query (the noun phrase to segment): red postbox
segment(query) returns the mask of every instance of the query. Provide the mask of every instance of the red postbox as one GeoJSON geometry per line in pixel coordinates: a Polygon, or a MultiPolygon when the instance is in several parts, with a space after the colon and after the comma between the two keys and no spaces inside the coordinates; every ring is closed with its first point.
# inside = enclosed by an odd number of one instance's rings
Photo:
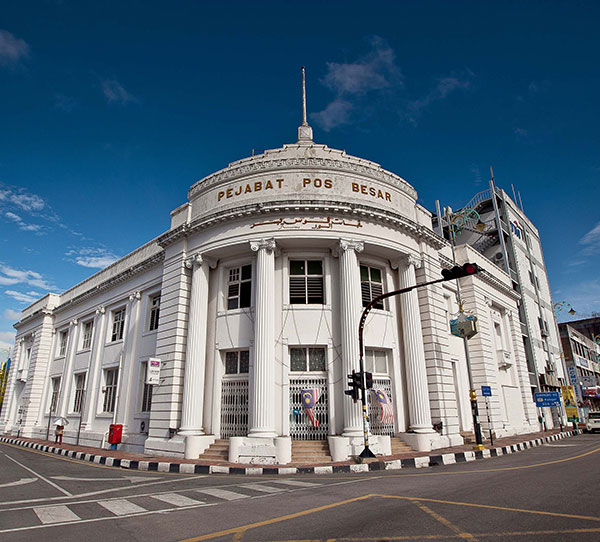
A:
{"type": "Polygon", "coordinates": [[[121,443],[122,438],[122,434],[123,424],[111,424],[109,427],[108,442],[111,444],[116,444],[121,443]]]}

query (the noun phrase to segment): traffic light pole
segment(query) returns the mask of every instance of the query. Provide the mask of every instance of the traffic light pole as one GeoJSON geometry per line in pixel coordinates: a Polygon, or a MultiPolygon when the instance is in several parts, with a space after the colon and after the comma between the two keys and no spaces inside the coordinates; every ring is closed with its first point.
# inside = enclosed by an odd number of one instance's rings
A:
{"type": "Polygon", "coordinates": [[[364,448],[359,457],[363,458],[376,457],[369,447],[369,423],[366,400],[366,392],[364,362],[364,346],[363,335],[365,322],[368,315],[373,308],[384,299],[412,291],[414,289],[443,282],[449,280],[446,278],[442,278],[401,289],[385,293],[373,298],[365,308],[362,313],[359,324],[359,364],[361,376],[361,400],[363,416],[364,448]]]}

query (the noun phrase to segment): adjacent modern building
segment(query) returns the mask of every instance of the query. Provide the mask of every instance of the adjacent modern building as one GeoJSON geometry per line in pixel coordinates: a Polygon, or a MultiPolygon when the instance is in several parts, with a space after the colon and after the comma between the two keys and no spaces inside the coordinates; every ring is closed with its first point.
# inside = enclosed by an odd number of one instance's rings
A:
{"type": "MultiPolygon", "coordinates": [[[[455,237],[458,245],[469,245],[506,272],[510,277],[513,289],[520,294],[519,313],[522,341],[526,355],[532,392],[560,392],[561,387],[567,383],[562,355],[560,339],[538,230],[523,212],[522,206],[517,205],[504,190],[498,188],[492,179],[489,189],[477,194],[461,209],[460,234],[455,237]]],[[[452,223],[452,214],[449,219],[438,204],[437,213],[433,221],[437,232],[449,239],[448,229],[452,223]]],[[[545,425],[550,428],[559,424],[564,417],[563,408],[544,408],[545,425]]]]}
{"type": "MultiPolygon", "coordinates": [[[[0,416],[0,432],[45,438],[56,415],[68,419],[64,441],[104,446],[110,423],[123,424],[123,448],[152,454],[197,457],[216,445],[225,443],[229,460],[243,463],[287,463],[297,460],[298,443],[315,440],[335,460],[343,460],[363,450],[361,409],[345,393],[348,374],[359,368],[358,323],[363,307],[378,294],[440,278],[442,269],[453,266],[450,244],[432,228],[432,214],[417,203],[417,191],[407,181],[372,162],[313,142],[312,129],[303,121],[297,142],[238,161],[192,185],[186,202],[172,212],[170,230],[62,294],[50,293],[22,311],[6,394],[7,404],[0,416]]],[[[365,363],[380,394],[369,393],[372,448],[377,454],[388,454],[402,442],[420,451],[460,444],[472,430],[468,376],[462,339],[450,335],[449,320],[458,312],[455,281],[421,288],[385,300],[370,313],[365,330],[365,363]]],[[[539,426],[529,373],[561,376],[550,298],[537,232],[517,209],[501,227],[517,220],[527,235],[510,241],[518,266],[499,267],[468,244],[456,248],[457,262],[477,262],[485,271],[461,280],[462,296],[469,311],[478,317],[479,332],[468,344],[484,433],[502,436],[537,431],[539,426]],[[492,397],[481,397],[482,386],[492,386],[492,397]],[[535,365],[528,369],[529,352],[535,351],[535,365]]]]}
{"type": "MultiPolygon", "coordinates": [[[[570,323],[559,323],[559,327],[568,375],[569,384],[574,386],[578,410],[578,416],[581,421],[587,420],[590,411],[600,411],[600,344],[582,333],[570,323]]],[[[593,318],[596,322],[585,320],[581,320],[574,322],[580,329],[592,328],[594,324],[598,325],[597,318],[593,318]]]]}

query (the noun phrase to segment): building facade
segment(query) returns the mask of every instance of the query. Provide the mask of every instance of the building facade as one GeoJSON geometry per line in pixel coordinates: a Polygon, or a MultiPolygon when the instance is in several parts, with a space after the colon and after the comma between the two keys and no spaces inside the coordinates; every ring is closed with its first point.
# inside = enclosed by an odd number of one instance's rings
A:
{"type": "MultiPolygon", "coordinates": [[[[523,211],[504,190],[498,188],[492,179],[489,189],[476,194],[463,208],[473,210],[472,223],[467,223],[456,238],[457,244],[465,244],[472,247],[501,268],[510,276],[513,288],[520,294],[519,314],[522,340],[526,353],[530,384],[533,392],[559,392],[567,382],[562,356],[560,336],[558,330],[539,232],[523,211]],[[475,224],[475,216],[480,218],[480,224],[475,224]]],[[[551,428],[564,421],[564,408],[546,408],[542,409],[546,426],[551,428]]],[[[448,223],[438,205],[437,214],[434,218],[434,225],[437,232],[448,237],[448,223]]]]}
{"type": "MultiPolygon", "coordinates": [[[[17,327],[17,341],[7,391],[8,404],[0,416],[0,431],[44,438],[56,415],[69,419],[64,441],[103,446],[110,423],[123,424],[125,449],[172,456],[198,457],[219,439],[227,439],[229,460],[244,463],[289,463],[297,441],[325,441],[333,460],[347,459],[363,450],[361,409],[344,392],[348,374],[359,368],[358,323],[363,307],[378,294],[439,278],[443,268],[453,265],[449,243],[432,229],[432,214],[417,203],[417,192],[407,181],[371,162],[313,142],[312,129],[305,123],[298,130],[298,142],[235,162],[191,186],[187,202],[172,212],[170,230],[62,294],[49,294],[25,309],[17,327]],[[159,384],[147,384],[147,364],[156,358],[161,362],[159,384]],[[303,401],[308,391],[315,403],[309,410],[303,401]]],[[[372,392],[369,396],[373,451],[388,455],[398,438],[419,451],[459,444],[472,429],[466,361],[461,339],[451,336],[448,321],[457,312],[455,283],[442,283],[388,298],[371,312],[365,327],[365,364],[388,403],[385,411],[372,392]]],[[[475,388],[490,385],[494,393],[487,403],[477,392],[484,431],[499,436],[536,431],[539,426],[532,396],[519,312],[521,294],[513,288],[513,278],[468,245],[456,249],[457,261],[475,261],[485,271],[461,280],[462,296],[479,322],[479,332],[469,343],[475,388]]]]}
{"type": "MultiPolygon", "coordinates": [[[[559,323],[559,327],[564,355],[570,385],[574,386],[578,410],[578,416],[581,422],[587,420],[589,412],[595,412],[600,411],[600,345],[573,326],[569,323],[559,323]]],[[[582,329],[598,323],[580,320],[576,322],[582,329]]]]}

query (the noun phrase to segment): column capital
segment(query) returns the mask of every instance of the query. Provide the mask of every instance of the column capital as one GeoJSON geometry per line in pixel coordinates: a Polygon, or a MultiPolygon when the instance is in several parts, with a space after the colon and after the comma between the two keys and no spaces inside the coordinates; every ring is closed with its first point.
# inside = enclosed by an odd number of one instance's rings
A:
{"type": "Polygon", "coordinates": [[[106,310],[107,309],[103,306],[101,306],[97,308],[95,312],[97,316],[98,315],[102,315],[105,314],[106,310]]]}
{"type": "Polygon", "coordinates": [[[423,266],[423,261],[421,257],[416,255],[410,254],[403,254],[394,260],[390,262],[392,268],[397,269],[401,266],[407,267],[412,265],[415,269],[419,269],[423,266]]]}
{"type": "Polygon", "coordinates": [[[78,324],[78,319],[74,319],[70,321],[69,325],[72,326],[77,326],[78,324]]]}
{"type": "Polygon", "coordinates": [[[262,249],[266,250],[268,252],[272,252],[276,250],[276,243],[273,237],[269,239],[262,239],[250,241],[250,247],[253,252],[257,252],[262,249]]]}
{"type": "Polygon", "coordinates": [[[138,302],[141,298],[141,293],[138,291],[134,291],[129,297],[129,301],[132,302],[137,300],[138,302]]]}
{"type": "Polygon", "coordinates": [[[184,266],[188,269],[192,269],[196,266],[200,266],[202,265],[204,261],[202,256],[198,253],[186,257],[184,261],[184,266]]]}
{"type": "Polygon", "coordinates": [[[351,239],[340,239],[338,243],[333,247],[332,251],[333,257],[338,257],[342,252],[346,252],[351,250],[357,253],[363,252],[364,248],[364,243],[365,242],[351,239]]]}

